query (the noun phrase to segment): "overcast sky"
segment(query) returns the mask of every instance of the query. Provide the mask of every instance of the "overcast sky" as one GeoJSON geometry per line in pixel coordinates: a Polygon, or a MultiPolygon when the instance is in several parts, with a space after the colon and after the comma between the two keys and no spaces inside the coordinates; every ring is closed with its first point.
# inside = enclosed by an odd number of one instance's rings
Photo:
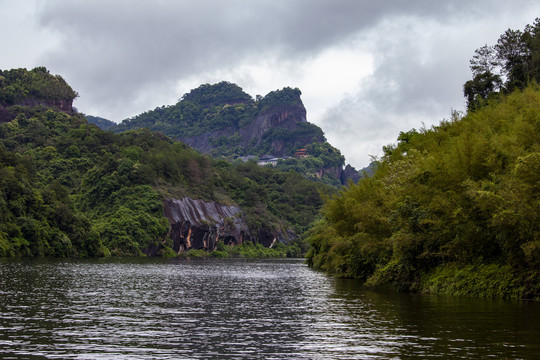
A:
{"type": "Polygon", "coordinates": [[[370,155],[381,155],[383,146],[394,142],[400,131],[431,126],[450,116],[451,110],[464,110],[462,84],[470,78],[469,60],[476,49],[486,44],[494,44],[507,28],[522,29],[540,15],[540,2],[536,0],[490,1],[379,0],[186,0],[126,1],[106,0],[79,1],[71,0],[0,0],[2,47],[0,55],[0,69],[46,67],[54,74],[61,74],[80,95],[74,105],[83,113],[104,117],[117,122],[158,106],[174,104],[185,93],[201,84],[226,80],[237,84],[253,97],[288,86],[301,88],[309,120],[322,128],[331,144],[340,149],[349,163],[358,168],[369,165],[370,155]]]}

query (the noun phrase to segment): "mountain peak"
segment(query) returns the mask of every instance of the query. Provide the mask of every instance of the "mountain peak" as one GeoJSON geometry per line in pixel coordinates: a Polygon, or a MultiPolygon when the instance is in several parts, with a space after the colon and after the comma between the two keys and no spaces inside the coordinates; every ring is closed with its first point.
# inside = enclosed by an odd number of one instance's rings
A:
{"type": "Polygon", "coordinates": [[[192,90],[188,93],[184,94],[180,101],[191,101],[204,108],[215,106],[222,106],[227,104],[248,103],[252,103],[253,99],[249,94],[245,93],[241,87],[233,83],[224,81],[214,84],[205,84],[201,85],[197,88],[192,90]]]}
{"type": "Polygon", "coordinates": [[[15,112],[11,107],[21,106],[30,108],[41,105],[59,110],[73,115],[73,109],[72,105],[73,101],[78,95],[65,81],[60,75],[51,75],[45,67],[37,67],[29,71],[24,68],[5,70],[0,70],[0,122],[11,121],[15,116],[15,112]]]}

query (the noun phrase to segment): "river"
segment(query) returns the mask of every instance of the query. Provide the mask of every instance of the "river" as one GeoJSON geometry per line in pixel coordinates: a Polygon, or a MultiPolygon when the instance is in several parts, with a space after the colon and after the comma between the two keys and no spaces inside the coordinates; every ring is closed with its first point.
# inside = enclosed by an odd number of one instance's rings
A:
{"type": "Polygon", "coordinates": [[[540,358],[540,303],[433,296],[364,289],[354,280],[335,279],[309,268],[300,260],[209,259],[205,260],[171,259],[104,259],[94,260],[0,259],[0,359],[331,359],[496,358],[529,359],[540,358]]]}

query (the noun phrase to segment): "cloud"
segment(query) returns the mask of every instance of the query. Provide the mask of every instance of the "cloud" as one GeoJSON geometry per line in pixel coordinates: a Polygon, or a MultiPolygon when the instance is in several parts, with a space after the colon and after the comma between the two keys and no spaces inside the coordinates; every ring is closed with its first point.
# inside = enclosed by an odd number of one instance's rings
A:
{"type": "MultiPolygon", "coordinates": [[[[462,86],[470,77],[468,62],[475,49],[483,45],[488,32],[493,39],[488,41],[493,44],[504,29],[505,13],[484,17],[472,11],[467,17],[427,18],[421,15],[413,16],[400,14],[386,19],[362,34],[361,46],[368,49],[374,58],[374,72],[363,80],[360,90],[328,108],[320,121],[329,141],[343,152],[349,162],[359,167],[366,166],[370,160],[369,155],[382,155],[382,147],[395,142],[399,132],[436,125],[442,120],[449,117],[453,109],[464,110],[465,103],[462,93],[462,86]],[[476,34],[484,34],[485,38],[481,40],[476,34]]],[[[522,28],[529,19],[523,20],[529,14],[520,14],[522,23],[514,28],[522,28]]]]}
{"type": "Polygon", "coordinates": [[[440,17],[449,7],[427,1],[398,1],[380,2],[349,0],[338,1],[302,0],[284,2],[235,0],[229,1],[169,1],[143,2],[98,0],[90,2],[49,0],[39,6],[39,23],[45,28],[58,34],[61,43],[43,57],[43,62],[55,66],[81,94],[79,104],[116,116],[148,110],[142,106],[154,98],[172,100],[182,94],[174,94],[179,82],[196,74],[203,74],[216,69],[222,72],[231,72],[245,64],[263,62],[269,58],[279,62],[296,61],[300,67],[302,62],[353,35],[376,24],[390,14],[405,13],[435,14],[440,17]]]}
{"type": "Polygon", "coordinates": [[[182,94],[203,83],[225,80],[237,83],[253,96],[287,86],[300,87],[310,120],[322,127],[331,143],[342,150],[348,160],[358,167],[367,165],[369,154],[379,153],[382,146],[392,142],[400,131],[438,122],[453,109],[462,106],[461,86],[469,76],[468,61],[475,49],[487,43],[493,43],[506,28],[522,28],[540,12],[540,5],[534,0],[505,1],[499,0],[464,1],[400,0],[379,1],[357,0],[293,0],[287,1],[253,0],[159,0],[150,2],[123,0],[95,0],[91,1],[47,0],[26,3],[0,0],[1,9],[13,14],[0,23],[0,31],[7,32],[15,29],[10,53],[0,58],[0,64],[11,64],[15,67],[45,65],[54,73],[60,74],[81,94],[75,105],[83,112],[118,121],[161,105],[175,103],[182,94]]]}

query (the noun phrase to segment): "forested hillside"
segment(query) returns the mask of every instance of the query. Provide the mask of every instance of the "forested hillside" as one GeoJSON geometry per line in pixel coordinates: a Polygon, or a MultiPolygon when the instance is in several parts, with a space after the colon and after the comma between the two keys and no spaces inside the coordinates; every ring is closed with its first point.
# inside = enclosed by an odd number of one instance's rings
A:
{"type": "MultiPolygon", "coordinates": [[[[153,131],[158,131],[186,143],[196,149],[215,158],[229,161],[248,156],[258,159],[262,155],[277,158],[276,167],[284,171],[293,170],[302,174],[309,179],[335,185],[347,184],[348,178],[343,171],[345,160],[340,151],[326,142],[323,131],[317,126],[306,121],[306,111],[300,97],[302,92],[298,89],[286,88],[270,92],[265,97],[257,96],[255,100],[237,85],[224,81],[213,85],[204,84],[186,94],[174,105],[157,108],[126,120],[110,129],[117,132],[140,128],[147,128],[153,131]],[[294,157],[297,150],[307,150],[306,156],[294,157]]],[[[358,179],[352,168],[353,181],[358,179]]]]}
{"type": "MultiPolygon", "coordinates": [[[[469,81],[465,86],[465,94],[468,98],[470,110],[466,117],[456,113],[451,118],[430,129],[413,130],[401,133],[397,144],[387,146],[374,174],[328,200],[323,207],[323,218],[310,232],[311,249],[308,258],[309,264],[338,276],[358,278],[370,285],[390,284],[399,289],[463,295],[496,296],[540,298],[540,87],[533,81],[538,79],[539,23],[538,19],[534,26],[528,26],[523,33],[509,30],[502,36],[497,48],[502,55],[510,33],[516,35],[513,39],[522,51],[514,62],[515,68],[501,60],[500,86],[492,91],[469,97],[469,81]]],[[[474,75],[477,60],[470,61],[474,75]]]]}
{"type": "Polygon", "coordinates": [[[0,70],[0,123],[13,120],[22,108],[26,108],[39,106],[53,108],[71,114],[73,113],[72,102],[78,95],[65,81],[60,75],[52,76],[45,67],[38,67],[29,71],[22,69],[0,70]]]}
{"type": "Polygon", "coordinates": [[[88,115],[85,115],[85,117],[89,123],[93,124],[99,127],[100,129],[104,130],[108,130],[116,126],[116,123],[110,120],[100,117],[88,115]]]}
{"type": "MultiPolygon", "coordinates": [[[[222,161],[216,161],[162,134],[143,129],[117,134],[106,132],[91,124],[81,115],[47,107],[39,92],[33,92],[24,79],[31,78],[38,71],[46,88],[56,86],[60,77],[51,75],[45,69],[29,70],[21,69],[1,72],[10,74],[10,82],[0,89],[0,93],[7,93],[6,87],[16,82],[24,95],[15,97],[8,111],[16,117],[11,121],[0,124],[0,256],[89,256],[159,254],[171,254],[170,225],[164,215],[163,201],[167,199],[181,199],[186,197],[241,207],[241,212],[235,220],[245,223],[251,235],[250,240],[257,244],[260,234],[286,231],[301,234],[314,218],[321,204],[320,191],[326,191],[324,185],[307,181],[297,174],[260,167],[252,163],[235,165],[222,161]],[[31,95],[40,104],[20,106],[31,95]]],[[[65,89],[58,89],[58,94],[64,94],[65,98],[58,98],[72,101],[74,93],[64,82],[65,89]]]]}

